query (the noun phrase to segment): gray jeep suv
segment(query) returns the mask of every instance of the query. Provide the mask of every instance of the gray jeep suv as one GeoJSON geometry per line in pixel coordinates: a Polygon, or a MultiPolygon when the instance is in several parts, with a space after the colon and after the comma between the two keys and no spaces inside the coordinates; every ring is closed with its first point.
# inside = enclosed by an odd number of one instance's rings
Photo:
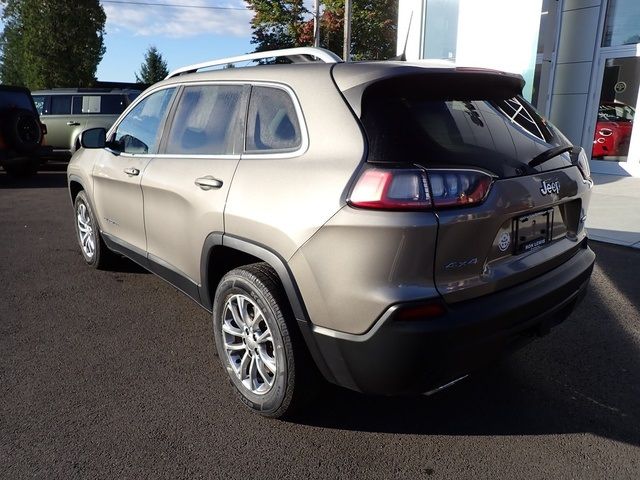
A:
{"type": "Polygon", "coordinates": [[[570,314],[586,290],[594,262],[584,227],[592,184],[586,156],[521,98],[522,77],[490,70],[458,68],[442,64],[395,62],[344,63],[327,51],[305,48],[257,54],[187,67],[148,89],[126,110],[110,130],[94,129],[82,133],[82,146],[69,163],[68,179],[79,244],[86,263],[99,268],[107,266],[114,252],[125,255],[165,279],[212,313],[217,354],[242,402],[266,416],[282,416],[302,401],[316,372],[333,383],[368,394],[428,393],[454,382],[558,324],[570,314]],[[298,63],[196,72],[201,68],[275,55],[298,63]]]}

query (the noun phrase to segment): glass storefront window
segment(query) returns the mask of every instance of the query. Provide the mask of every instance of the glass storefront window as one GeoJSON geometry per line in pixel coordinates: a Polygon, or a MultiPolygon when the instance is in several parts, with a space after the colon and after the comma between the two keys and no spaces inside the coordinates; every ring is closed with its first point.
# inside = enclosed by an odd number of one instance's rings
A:
{"type": "Polygon", "coordinates": [[[427,0],[425,8],[425,31],[423,49],[423,58],[444,59],[455,60],[458,31],[459,7],[460,0],[427,0]]]}
{"type": "Polygon", "coordinates": [[[539,54],[543,53],[544,49],[544,45],[546,38],[546,34],[548,26],[549,20],[549,0],[543,0],[541,13],[540,20],[540,25],[538,37],[537,53],[539,54]]]}
{"type": "Polygon", "coordinates": [[[640,42],[640,0],[609,0],[605,22],[605,28],[603,38],[602,47],[608,47],[635,44],[640,42]]]}
{"type": "Polygon", "coordinates": [[[542,105],[539,104],[539,91],[541,75],[542,65],[541,63],[537,63],[535,67],[533,82],[531,103],[539,110],[542,110],[542,105]]]}
{"type": "Polygon", "coordinates": [[[640,81],[640,57],[630,57],[628,58],[610,58],[606,60],[596,124],[592,154],[592,159],[620,162],[627,162],[629,149],[634,122],[635,110],[637,104],[640,81]]]}

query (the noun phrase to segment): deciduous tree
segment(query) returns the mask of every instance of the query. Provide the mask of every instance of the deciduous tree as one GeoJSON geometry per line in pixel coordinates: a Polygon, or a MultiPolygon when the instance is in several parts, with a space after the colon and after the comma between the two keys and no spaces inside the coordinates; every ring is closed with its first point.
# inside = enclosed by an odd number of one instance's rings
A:
{"type": "MultiPolygon", "coordinates": [[[[260,51],[299,46],[309,46],[313,44],[313,19],[310,12],[305,8],[301,0],[245,0],[255,13],[251,23],[253,30],[252,42],[257,46],[256,51],[260,51]]],[[[397,28],[397,0],[353,0],[352,9],[352,31],[351,44],[352,60],[367,60],[386,59],[395,55],[397,28]]],[[[343,50],[344,0],[324,0],[320,21],[321,46],[341,55],[343,50]]]]}
{"type": "Polygon", "coordinates": [[[256,45],[256,51],[265,51],[300,46],[299,40],[302,28],[305,22],[305,17],[309,12],[304,6],[302,0],[245,0],[250,9],[255,12],[251,22],[253,31],[251,43],[256,45]]]}
{"type": "MultiPolygon", "coordinates": [[[[352,0],[352,17],[351,50],[353,60],[382,60],[387,59],[395,55],[397,28],[397,0],[352,0]]],[[[321,46],[341,55],[343,51],[344,9],[345,0],[325,0],[320,24],[321,46]]],[[[310,20],[305,26],[300,42],[306,44],[313,43],[313,20],[310,20]]]]}

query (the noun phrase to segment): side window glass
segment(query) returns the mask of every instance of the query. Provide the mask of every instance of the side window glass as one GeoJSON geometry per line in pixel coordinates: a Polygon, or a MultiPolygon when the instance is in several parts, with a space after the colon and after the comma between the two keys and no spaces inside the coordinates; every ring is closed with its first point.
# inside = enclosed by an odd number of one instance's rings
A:
{"type": "Polygon", "coordinates": [[[82,113],[82,97],[80,96],[75,96],[73,97],[72,98],[72,113],[77,115],[82,113]]]}
{"type": "Polygon", "coordinates": [[[51,95],[51,115],[63,115],[71,113],[71,101],[72,97],[69,95],[51,95]]]}
{"type": "Polygon", "coordinates": [[[243,86],[202,85],[185,87],[181,96],[169,134],[165,154],[189,154],[212,155],[233,154],[237,131],[239,107],[241,102],[243,86]]]}
{"type": "Polygon", "coordinates": [[[117,127],[114,140],[120,145],[120,151],[125,153],[140,154],[155,153],[159,139],[159,128],[166,112],[175,89],[176,88],[169,88],[154,93],[148,96],[135,106],[125,117],[117,127]]]}
{"type": "Polygon", "coordinates": [[[302,142],[299,123],[293,103],[288,93],[283,90],[276,88],[258,86],[252,88],[247,121],[246,151],[293,150],[299,148],[302,142]]]}
{"type": "Polygon", "coordinates": [[[95,114],[101,112],[101,96],[82,96],[82,113],[87,114],[95,114]]]}
{"type": "Polygon", "coordinates": [[[100,113],[105,114],[111,114],[115,115],[123,112],[128,104],[126,95],[114,94],[112,95],[104,95],[100,96],[100,113]]]}
{"type": "Polygon", "coordinates": [[[45,97],[42,95],[34,95],[33,98],[36,109],[39,115],[43,115],[44,112],[45,114],[45,97]]]}

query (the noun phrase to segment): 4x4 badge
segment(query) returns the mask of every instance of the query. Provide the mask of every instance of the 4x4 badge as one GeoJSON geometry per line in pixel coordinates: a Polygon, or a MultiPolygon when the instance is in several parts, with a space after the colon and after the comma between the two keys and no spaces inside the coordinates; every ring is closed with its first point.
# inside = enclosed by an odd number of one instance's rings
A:
{"type": "Polygon", "coordinates": [[[541,183],[542,183],[542,187],[540,189],[541,194],[543,195],[547,195],[552,193],[559,194],[560,192],[560,185],[559,181],[556,181],[552,182],[543,180],[541,183]]]}

